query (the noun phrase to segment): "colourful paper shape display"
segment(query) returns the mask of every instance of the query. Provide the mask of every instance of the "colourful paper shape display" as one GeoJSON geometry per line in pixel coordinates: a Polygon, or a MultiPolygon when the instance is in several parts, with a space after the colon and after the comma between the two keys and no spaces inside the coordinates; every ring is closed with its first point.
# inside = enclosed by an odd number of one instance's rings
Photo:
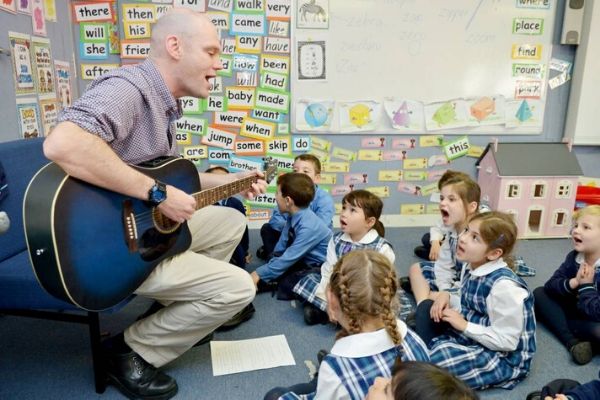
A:
{"type": "Polygon", "coordinates": [[[364,104],[357,104],[349,109],[349,114],[351,123],[357,127],[361,128],[371,122],[371,114],[370,116],[372,110],[364,104]]]}
{"type": "Polygon", "coordinates": [[[319,103],[312,103],[307,106],[304,114],[305,120],[308,123],[310,127],[314,128],[323,126],[326,122],[329,115],[328,111],[324,105],[319,103]]]}
{"type": "Polygon", "coordinates": [[[456,112],[452,103],[446,102],[436,110],[431,119],[436,122],[438,125],[442,126],[448,124],[456,119],[456,112]]]}
{"type": "Polygon", "coordinates": [[[530,119],[533,115],[533,114],[529,105],[527,101],[523,100],[520,105],[515,116],[520,122],[524,122],[530,119]]]}
{"type": "Polygon", "coordinates": [[[410,125],[410,113],[408,109],[407,103],[404,101],[398,109],[394,114],[393,121],[394,125],[400,126],[408,128],[410,125]]]}
{"type": "Polygon", "coordinates": [[[470,113],[476,120],[480,122],[486,118],[495,111],[495,101],[491,98],[486,96],[481,98],[475,103],[471,105],[470,109],[470,113]]]}

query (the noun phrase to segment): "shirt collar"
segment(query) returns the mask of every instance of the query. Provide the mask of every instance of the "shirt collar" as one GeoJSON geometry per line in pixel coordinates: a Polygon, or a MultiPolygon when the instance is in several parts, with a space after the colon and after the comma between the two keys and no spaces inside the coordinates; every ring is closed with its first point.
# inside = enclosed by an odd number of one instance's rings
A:
{"type": "Polygon", "coordinates": [[[468,267],[471,271],[471,275],[476,276],[484,276],[504,267],[507,267],[507,264],[502,257],[489,262],[475,269],[471,269],[470,265],[469,263],[468,267]]]}
{"type": "MultiPolygon", "coordinates": [[[[338,339],[331,350],[331,354],[343,357],[349,357],[353,358],[370,356],[384,352],[396,346],[384,328],[373,332],[360,333],[351,335],[338,339]]],[[[400,320],[396,320],[400,336],[404,338],[407,332],[407,328],[404,322],[400,320]]]]}
{"type": "MultiPolygon", "coordinates": [[[[364,244],[369,244],[373,242],[378,236],[378,232],[374,229],[370,229],[357,243],[364,244]]],[[[349,242],[354,243],[354,242],[350,236],[350,235],[344,232],[342,236],[342,240],[349,242]]]]}
{"type": "MultiPolygon", "coordinates": [[[[576,256],[575,261],[579,264],[581,264],[583,261],[584,263],[584,254],[580,252],[578,252],[576,256]]],[[[600,268],[600,257],[594,264],[594,268],[600,268]]]]}
{"type": "Polygon", "coordinates": [[[147,59],[139,66],[143,71],[152,76],[156,77],[155,82],[155,90],[159,97],[163,102],[166,114],[171,120],[179,119],[183,115],[179,100],[176,99],[169,90],[160,72],[153,62],[149,59],[147,59]]]}

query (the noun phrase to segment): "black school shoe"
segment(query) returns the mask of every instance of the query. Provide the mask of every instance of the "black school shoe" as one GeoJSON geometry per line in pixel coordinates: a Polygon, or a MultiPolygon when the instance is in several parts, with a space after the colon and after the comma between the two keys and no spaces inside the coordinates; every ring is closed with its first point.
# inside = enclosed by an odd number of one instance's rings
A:
{"type": "Polygon", "coordinates": [[[587,364],[591,361],[593,357],[593,353],[592,344],[587,341],[582,341],[570,347],[569,351],[574,362],[579,365],[583,365],[587,364]]]}
{"type": "Polygon", "coordinates": [[[141,399],[164,400],[172,398],[178,391],[178,387],[175,379],[162,372],[147,362],[135,352],[131,351],[126,353],[110,353],[106,359],[106,371],[110,382],[129,399],[141,399]]]}
{"type": "Polygon", "coordinates": [[[328,314],[308,303],[305,303],[303,307],[303,314],[304,320],[307,325],[324,324],[328,323],[329,319],[328,314]]]}
{"type": "Polygon", "coordinates": [[[253,316],[255,312],[255,308],[252,303],[250,303],[237,313],[231,318],[219,327],[218,326],[217,331],[227,331],[232,329],[236,327],[244,322],[248,320],[253,316]]]}
{"type": "Polygon", "coordinates": [[[418,257],[427,261],[431,261],[429,259],[429,254],[430,250],[424,246],[418,246],[414,248],[414,254],[418,257]]]}

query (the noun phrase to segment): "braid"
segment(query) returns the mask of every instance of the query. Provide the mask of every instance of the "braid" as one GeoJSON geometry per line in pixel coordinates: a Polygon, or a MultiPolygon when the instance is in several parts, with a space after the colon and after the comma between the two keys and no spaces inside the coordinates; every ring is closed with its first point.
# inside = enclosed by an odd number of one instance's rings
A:
{"type": "Polygon", "coordinates": [[[394,343],[398,345],[403,341],[398,329],[396,319],[396,311],[400,307],[396,295],[398,285],[394,267],[384,255],[372,250],[356,250],[348,253],[339,259],[334,268],[330,281],[330,289],[333,295],[338,299],[340,307],[346,321],[345,328],[337,334],[338,338],[362,332],[363,326],[367,320],[380,319],[394,343]]]}
{"type": "Polygon", "coordinates": [[[381,311],[380,314],[385,326],[386,331],[391,337],[395,345],[401,344],[402,338],[398,330],[394,309],[394,305],[397,304],[396,292],[397,290],[397,283],[393,271],[389,269],[388,275],[384,280],[385,285],[380,288],[380,292],[382,297],[381,311]]]}
{"type": "Polygon", "coordinates": [[[343,269],[341,272],[340,295],[341,294],[340,302],[342,310],[346,317],[348,321],[349,328],[347,334],[352,335],[360,332],[360,322],[358,317],[358,313],[354,304],[353,305],[352,296],[350,290],[347,285],[348,277],[343,269]]]}

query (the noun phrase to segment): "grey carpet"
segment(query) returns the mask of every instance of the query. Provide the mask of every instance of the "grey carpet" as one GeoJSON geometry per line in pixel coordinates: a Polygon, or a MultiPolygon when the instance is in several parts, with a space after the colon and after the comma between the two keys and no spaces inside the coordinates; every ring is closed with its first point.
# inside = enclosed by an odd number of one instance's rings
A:
{"type": "MultiPolygon", "coordinates": [[[[0,399],[117,399],[124,398],[110,385],[104,395],[94,393],[87,328],[73,324],[20,317],[0,316],[0,399]]],[[[231,331],[216,334],[216,340],[238,340],[285,333],[297,365],[219,377],[212,376],[209,345],[194,348],[166,367],[165,371],[176,378],[180,387],[177,399],[261,399],[271,387],[289,385],[308,380],[310,371],[305,362],[316,364],[316,352],[322,348],[330,348],[334,341],[335,331],[333,327],[323,325],[308,327],[303,322],[301,308],[294,308],[291,302],[278,301],[267,294],[260,294],[254,302],[257,312],[251,320],[231,331]]],[[[534,360],[530,376],[511,391],[496,389],[480,392],[481,399],[525,399],[526,394],[539,388],[550,380],[560,377],[575,379],[584,382],[597,378],[600,367],[600,355],[586,366],[577,366],[570,359],[568,352],[542,326],[538,326],[538,351],[534,360]]],[[[560,264],[571,247],[569,240],[522,240],[516,252],[537,269],[537,276],[526,279],[532,290],[543,283],[560,264]]],[[[396,264],[401,275],[405,275],[409,266],[417,260],[412,253],[413,247],[420,243],[420,237],[427,230],[423,228],[389,228],[387,237],[397,252],[396,264]]],[[[102,329],[113,333],[121,330],[149,305],[148,299],[137,298],[118,314],[102,316],[102,329]]],[[[254,251],[258,244],[258,231],[251,231],[251,244],[254,251]]],[[[254,260],[248,270],[252,270],[259,264],[254,260]]]]}

